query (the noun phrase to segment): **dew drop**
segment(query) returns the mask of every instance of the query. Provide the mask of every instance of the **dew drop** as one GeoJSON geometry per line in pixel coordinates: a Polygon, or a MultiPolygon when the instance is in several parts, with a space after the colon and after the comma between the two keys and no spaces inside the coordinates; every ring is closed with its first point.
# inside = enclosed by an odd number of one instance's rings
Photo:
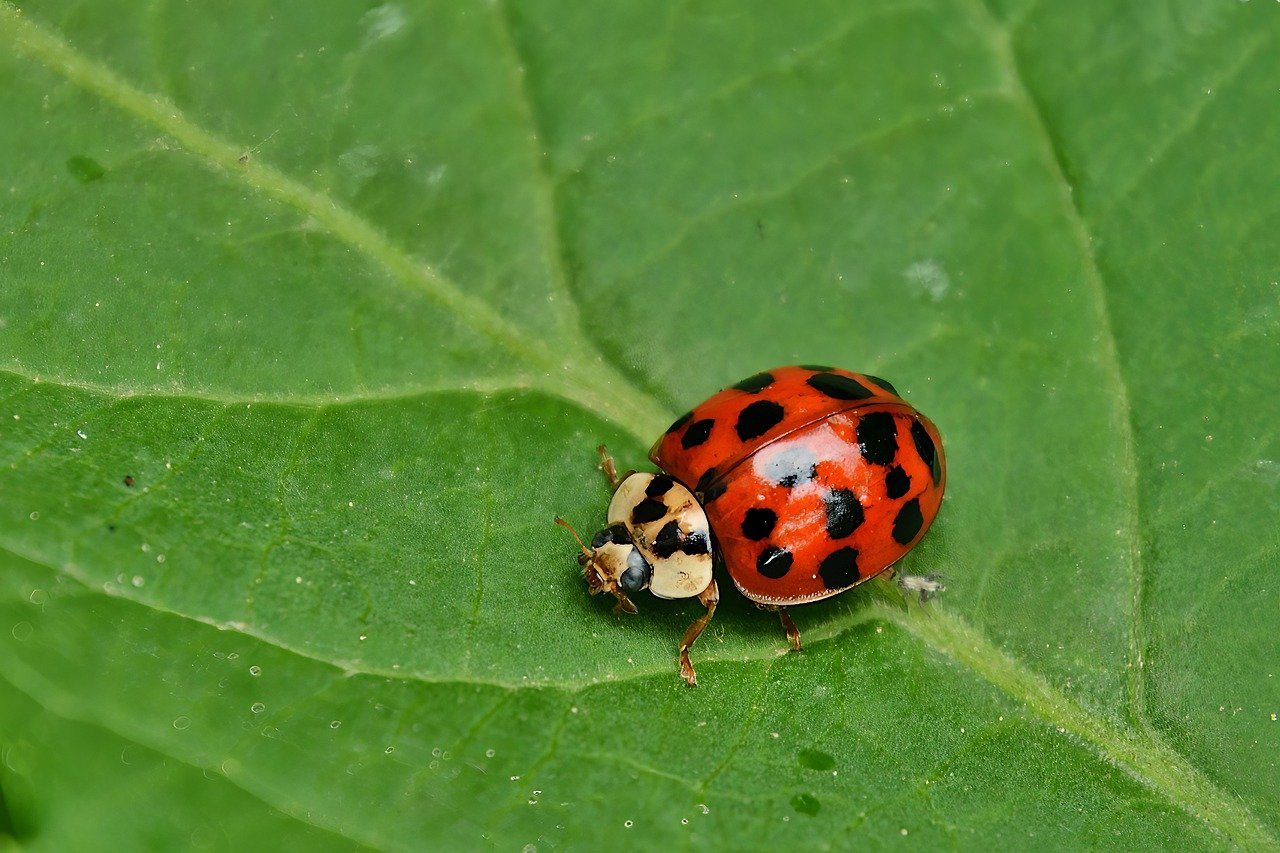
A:
{"type": "Polygon", "coordinates": [[[265,710],[265,705],[260,702],[256,702],[251,705],[251,709],[252,713],[257,714],[262,714],[265,710]]]}
{"type": "Polygon", "coordinates": [[[681,821],[682,825],[687,825],[689,822],[687,818],[682,818],[681,821]]]}
{"type": "Polygon", "coordinates": [[[260,667],[255,665],[249,667],[249,673],[253,676],[259,676],[262,671],[260,667]]]}
{"type": "Polygon", "coordinates": [[[625,828],[631,828],[633,825],[633,821],[631,820],[625,820],[623,824],[625,828]]]}
{"type": "Polygon", "coordinates": [[[172,725],[176,730],[183,731],[190,727],[190,719],[184,715],[176,718],[172,721],[172,725]]]}
{"type": "Polygon", "coordinates": [[[29,515],[29,520],[35,521],[39,519],[40,515],[38,511],[32,511],[29,515]]]}
{"type": "Polygon", "coordinates": [[[331,729],[338,729],[341,725],[341,720],[333,720],[329,725],[331,729]]]}
{"type": "Polygon", "coordinates": [[[703,815],[709,814],[709,809],[707,805],[701,803],[697,806],[703,815]]]}
{"type": "Polygon", "coordinates": [[[33,604],[42,605],[48,602],[48,596],[45,590],[40,589],[33,589],[29,596],[29,601],[33,604]]]}
{"type": "Polygon", "coordinates": [[[491,748],[486,750],[485,755],[486,757],[491,758],[495,757],[496,751],[491,748]]]}
{"type": "Polygon", "coordinates": [[[396,747],[392,746],[387,746],[385,750],[384,751],[386,754],[390,754],[394,752],[396,747]]]}
{"type": "Polygon", "coordinates": [[[235,652],[227,653],[227,660],[236,660],[239,658],[239,654],[235,652]]]}
{"type": "Polygon", "coordinates": [[[11,633],[15,640],[20,642],[24,642],[30,638],[34,631],[33,627],[30,622],[23,621],[15,624],[11,629],[11,633]]]}

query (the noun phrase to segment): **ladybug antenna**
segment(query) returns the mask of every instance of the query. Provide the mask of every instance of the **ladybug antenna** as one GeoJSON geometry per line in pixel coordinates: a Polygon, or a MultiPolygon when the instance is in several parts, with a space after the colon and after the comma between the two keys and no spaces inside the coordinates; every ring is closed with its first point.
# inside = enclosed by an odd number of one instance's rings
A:
{"type": "Polygon", "coordinates": [[[586,546],[572,525],[557,515],[554,519],[555,523],[569,530],[582,549],[583,553],[591,557],[595,553],[586,546]]]}

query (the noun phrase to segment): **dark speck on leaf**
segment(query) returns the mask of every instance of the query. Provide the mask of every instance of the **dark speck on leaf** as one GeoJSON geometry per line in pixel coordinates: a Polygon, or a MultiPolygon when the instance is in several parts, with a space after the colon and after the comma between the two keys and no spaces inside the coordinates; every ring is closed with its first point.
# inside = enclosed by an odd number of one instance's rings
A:
{"type": "Polygon", "coordinates": [[[85,184],[101,179],[105,174],[105,169],[96,161],[86,156],[76,154],[68,159],[66,165],[67,169],[76,179],[85,184]]]}
{"type": "Polygon", "coordinates": [[[123,479],[123,484],[128,487],[134,486],[135,482],[134,477],[130,475],[126,475],[123,479]]]}

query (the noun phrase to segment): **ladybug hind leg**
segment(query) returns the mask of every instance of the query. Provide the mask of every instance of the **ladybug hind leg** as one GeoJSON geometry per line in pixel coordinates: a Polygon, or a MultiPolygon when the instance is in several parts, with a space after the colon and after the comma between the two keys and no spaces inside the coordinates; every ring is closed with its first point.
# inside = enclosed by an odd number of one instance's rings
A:
{"type": "Polygon", "coordinates": [[[697,678],[688,653],[690,647],[694,644],[713,616],[719,600],[718,587],[716,582],[713,578],[710,583],[698,597],[699,602],[707,608],[706,612],[691,624],[685,633],[681,641],[679,653],[681,675],[685,678],[688,686],[697,686],[697,678]]]}

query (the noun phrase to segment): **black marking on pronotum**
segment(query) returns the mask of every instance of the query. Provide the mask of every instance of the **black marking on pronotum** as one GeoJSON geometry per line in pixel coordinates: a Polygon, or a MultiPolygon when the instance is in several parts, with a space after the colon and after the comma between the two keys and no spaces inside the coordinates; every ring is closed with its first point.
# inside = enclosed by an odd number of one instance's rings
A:
{"type": "Polygon", "coordinates": [[[856,431],[857,441],[864,459],[872,464],[886,465],[892,462],[897,452],[896,426],[894,416],[888,411],[866,413],[860,418],[856,431]]]}
{"type": "Polygon", "coordinates": [[[771,545],[765,548],[757,560],[756,564],[757,570],[762,576],[772,579],[778,579],[786,575],[793,563],[793,555],[788,551],[771,545]]]}
{"type": "Polygon", "coordinates": [[[681,438],[681,444],[684,449],[690,449],[704,443],[708,438],[715,423],[713,419],[703,419],[690,424],[686,429],[681,438]]]}
{"type": "Polygon", "coordinates": [[[700,531],[694,531],[686,537],[683,544],[680,549],[686,554],[693,556],[710,553],[710,544],[706,535],[700,531]]]}
{"type": "Polygon", "coordinates": [[[667,512],[667,508],[663,502],[647,497],[633,508],[631,518],[633,524],[642,524],[655,521],[663,517],[667,512]]]}
{"type": "Polygon", "coordinates": [[[789,489],[807,483],[817,476],[817,457],[802,445],[794,445],[772,453],[760,462],[757,470],[767,479],[772,482],[789,489]]]}
{"type": "Polygon", "coordinates": [[[683,541],[678,521],[673,519],[663,526],[655,538],[651,549],[656,556],[664,558],[669,557],[682,547],[683,541]]]}
{"type": "Polygon", "coordinates": [[[606,544],[614,543],[623,544],[632,544],[632,539],[626,527],[621,521],[603,529],[596,533],[591,542],[591,548],[599,548],[606,544]]]}
{"type": "Polygon", "coordinates": [[[866,399],[873,397],[874,393],[860,383],[849,377],[833,373],[818,373],[808,378],[805,383],[831,398],[844,401],[866,399]]]}
{"type": "Polygon", "coordinates": [[[923,524],[923,517],[918,499],[912,499],[902,505],[894,519],[892,534],[895,541],[903,546],[909,544],[919,532],[923,524]]]}
{"type": "Polygon", "coordinates": [[[901,466],[895,465],[888,472],[885,479],[887,498],[896,499],[905,495],[910,490],[910,477],[901,466]]]}
{"type": "Polygon", "coordinates": [[[748,540],[759,541],[765,539],[772,533],[777,521],[777,515],[773,510],[766,508],[758,508],[754,507],[746,510],[741,526],[741,532],[748,540]]]}
{"type": "Polygon", "coordinates": [[[935,445],[927,430],[919,420],[914,420],[911,426],[910,432],[917,452],[921,458],[930,468],[931,476],[935,484],[941,479],[941,462],[936,451],[935,445]]]}
{"type": "Polygon", "coordinates": [[[741,440],[746,441],[759,437],[775,426],[783,419],[784,411],[782,406],[772,400],[757,400],[746,407],[740,412],[735,427],[737,434],[741,440]]]}
{"type": "Polygon", "coordinates": [[[826,527],[829,538],[840,539],[850,536],[864,521],[864,510],[853,491],[846,489],[833,489],[824,495],[826,515],[826,527]]]}
{"type": "Polygon", "coordinates": [[[688,411],[671,424],[671,426],[667,429],[667,433],[673,433],[677,431],[687,423],[693,419],[693,411],[688,411]]]}
{"type": "Polygon", "coordinates": [[[834,551],[821,561],[818,572],[826,589],[841,589],[852,585],[860,579],[857,563],[858,551],[850,546],[834,551]]]}
{"type": "Polygon", "coordinates": [[[645,492],[647,496],[655,498],[663,495],[672,488],[674,482],[671,477],[664,474],[659,474],[654,476],[647,487],[645,492]]]}
{"type": "Polygon", "coordinates": [[[760,372],[730,387],[748,393],[758,393],[773,384],[774,378],[769,372],[760,372]]]}
{"type": "Polygon", "coordinates": [[[886,391],[896,396],[900,396],[895,387],[888,381],[872,375],[867,374],[863,374],[864,378],[886,391]]]}

